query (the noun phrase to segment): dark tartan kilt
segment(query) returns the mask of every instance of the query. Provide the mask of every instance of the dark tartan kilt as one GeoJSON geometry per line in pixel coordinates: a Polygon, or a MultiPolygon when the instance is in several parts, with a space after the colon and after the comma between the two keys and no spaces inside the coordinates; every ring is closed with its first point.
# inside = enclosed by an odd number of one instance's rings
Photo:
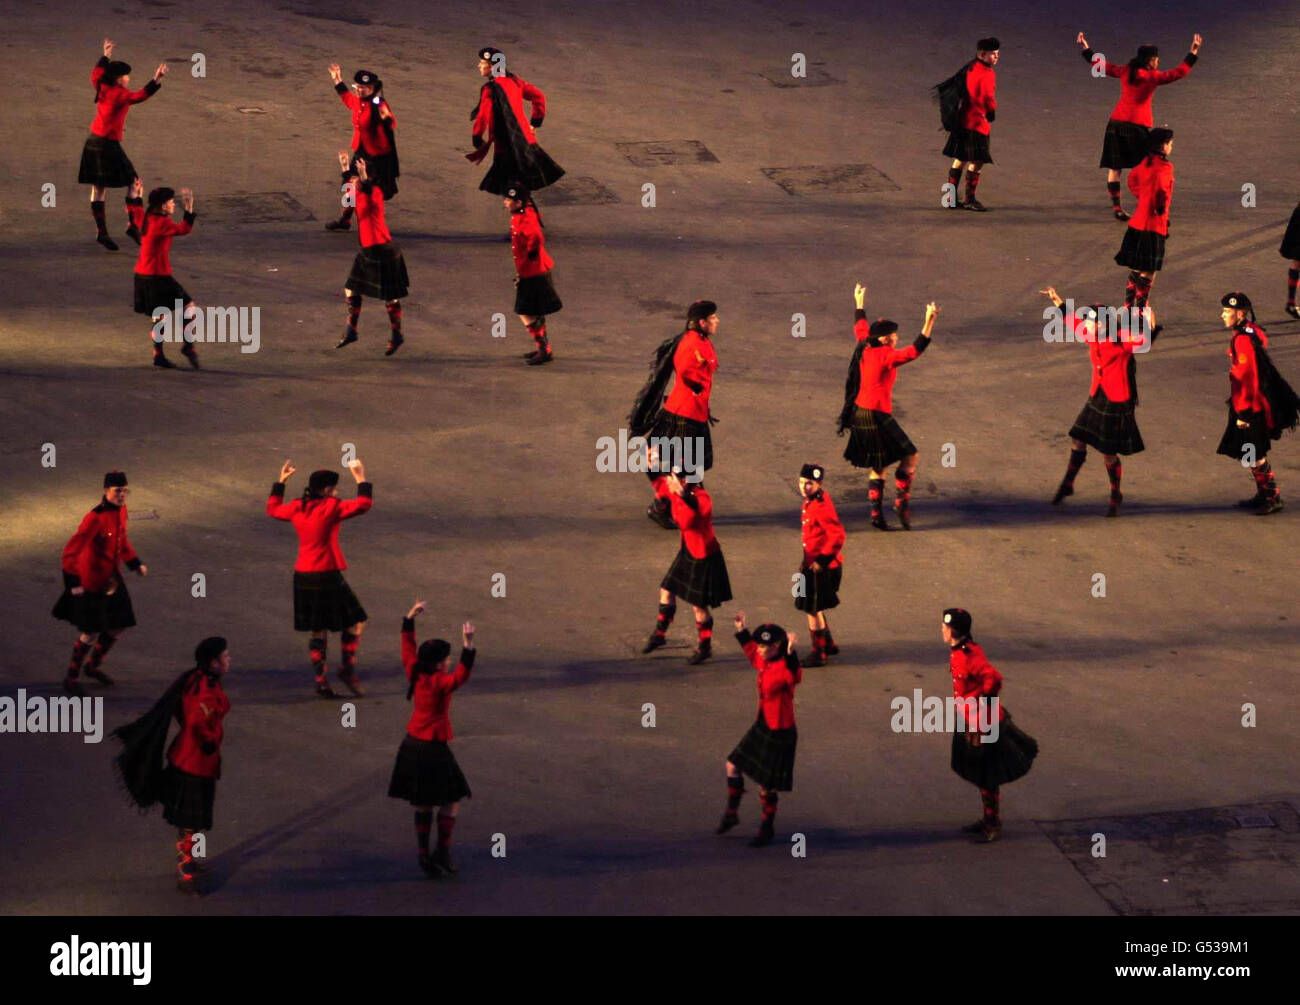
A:
{"type": "MultiPolygon", "coordinates": [[[[152,317],[156,309],[163,308],[173,310],[178,299],[184,304],[192,303],[193,299],[172,275],[145,275],[134,273],[134,312],[152,317]]],[[[182,333],[174,331],[174,336],[182,333]]]]}
{"type": "Polygon", "coordinates": [[[185,772],[170,764],[165,771],[162,798],[163,814],[166,821],[176,827],[205,832],[213,827],[213,812],[215,796],[216,779],[197,776],[185,772]]]}
{"type": "Polygon", "coordinates": [[[1070,437],[1092,446],[1104,454],[1129,455],[1142,452],[1145,448],[1136,420],[1135,408],[1131,400],[1126,402],[1111,402],[1100,388],[1085,404],[1068,433],[1070,437]]]}
{"type": "Polygon", "coordinates": [[[728,761],[763,788],[772,791],[793,791],[793,774],[797,741],[797,728],[771,730],[760,711],[759,716],[728,757],[728,761]]]}
{"type": "Polygon", "coordinates": [[[407,733],[399,747],[396,758],[388,792],[389,797],[407,800],[414,806],[445,806],[472,796],[470,788],[447,742],[432,740],[420,740],[407,733]]]}
{"type": "Polygon", "coordinates": [[[92,133],[88,137],[84,145],[79,170],[78,183],[110,188],[130,186],[137,176],[137,172],[118,141],[98,136],[92,133]]]}
{"type": "Polygon", "coordinates": [[[1230,457],[1239,462],[1243,460],[1245,448],[1249,445],[1254,447],[1255,464],[1267,457],[1271,440],[1265,414],[1261,411],[1238,413],[1230,405],[1225,430],[1215,453],[1230,457]],[[1247,427],[1237,427],[1238,418],[1248,423],[1247,427]]]}
{"type": "Polygon", "coordinates": [[[988,164],[993,163],[990,152],[989,135],[967,129],[960,129],[950,132],[943,152],[945,156],[971,163],[988,164]]]}
{"type": "Polygon", "coordinates": [[[966,732],[953,732],[951,763],[952,770],[965,780],[985,789],[995,788],[1016,780],[1028,773],[1038,753],[1038,745],[1036,740],[1016,727],[1009,716],[999,725],[999,737],[995,743],[982,742],[977,745],[971,745],[966,732]]]}
{"type": "Polygon", "coordinates": [[[719,607],[733,598],[724,556],[720,550],[701,559],[695,559],[683,545],[659,586],[686,602],[701,608],[719,607]]]}
{"type": "Polygon", "coordinates": [[[805,596],[795,598],[795,608],[810,614],[835,608],[839,605],[838,591],[841,583],[842,567],[828,568],[823,567],[820,572],[802,568],[799,573],[804,576],[805,596]]]}
{"type": "Polygon", "coordinates": [[[1165,255],[1166,236],[1148,230],[1137,230],[1130,226],[1126,230],[1121,246],[1114,258],[1117,264],[1133,270],[1156,273],[1162,268],[1165,255]]]}
{"type": "Polygon", "coordinates": [[[1300,260],[1300,205],[1298,205],[1291,215],[1279,252],[1285,258],[1293,260],[1300,260]]]}
{"type": "Polygon", "coordinates": [[[528,155],[525,162],[518,162],[509,148],[496,148],[491,166],[479,186],[480,190],[503,196],[510,185],[517,182],[532,191],[537,191],[558,181],[566,172],[540,146],[535,143],[528,146],[528,155]]]}
{"type": "Polygon", "coordinates": [[[65,589],[51,611],[52,617],[72,623],[83,633],[95,633],[115,631],[132,627],[137,624],[128,590],[121,577],[117,577],[117,589],[111,594],[104,592],[87,592],[74,596],[67,584],[68,578],[65,573],[65,589]]]}
{"type": "Polygon", "coordinates": [[[295,572],[293,582],[294,608],[294,626],[296,631],[316,631],[325,630],[339,632],[354,625],[368,620],[367,614],[339,571],[315,573],[295,572]]]}
{"type": "Polygon", "coordinates": [[[1103,143],[1103,149],[1099,167],[1120,170],[1132,168],[1142,162],[1148,154],[1148,135],[1151,128],[1135,123],[1111,119],[1107,122],[1103,143]]]}
{"type": "MultiPolygon", "coordinates": [[[[695,420],[665,410],[661,410],[647,439],[649,448],[650,441],[657,438],[675,440],[679,454],[675,457],[666,456],[664,449],[660,450],[660,465],[666,474],[674,462],[684,467],[686,443],[688,439],[703,438],[703,467],[706,472],[713,466],[713,453],[710,422],[695,420]]],[[[699,465],[699,452],[693,444],[691,458],[694,464],[699,465]]]]}
{"type": "Polygon", "coordinates": [[[890,413],[865,409],[855,406],[849,441],[842,456],[856,467],[880,471],[907,456],[918,451],[908,436],[890,413]]]}
{"type": "Polygon", "coordinates": [[[561,311],[563,304],[555,289],[553,281],[553,269],[536,276],[517,278],[514,312],[519,315],[535,317],[543,317],[561,311]]]}
{"type": "Polygon", "coordinates": [[[387,301],[402,299],[407,296],[409,279],[404,259],[399,246],[391,241],[380,245],[363,248],[357,253],[344,287],[357,294],[387,301]]]}
{"type": "Polygon", "coordinates": [[[358,155],[366,161],[367,178],[375,184],[382,192],[386,202],[392,199],[398,192],[396,179],[400,174],[396,155],[392,152],[380,155],[367,154],[360,150],[353,150],[352,155],[351,167],[355,170],[358,155]]]}

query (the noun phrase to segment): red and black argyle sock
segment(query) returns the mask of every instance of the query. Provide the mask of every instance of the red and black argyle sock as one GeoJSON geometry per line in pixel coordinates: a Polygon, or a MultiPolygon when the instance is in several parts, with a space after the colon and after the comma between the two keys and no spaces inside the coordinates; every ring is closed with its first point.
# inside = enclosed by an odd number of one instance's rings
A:
{"type": "Polygon", "coordinates": [[[437,849],[445,849],[450,847],[452,835],[456,820],[455,816],[439,813],[437,817],[437,834],[438,832],[437,845],[437,849]]]}
{"type": "Polygon", "coordinates": [[[910,487],[914,478],[914,471],[904,471],[900,466],[895,473],[895,482],[896,504],[900,509],[907,508],[910,500],[910,487]]]}
{"type": "Polygon", "coordinates": [[[538,351],[543,354],[549,354],[551,351],[548,340],[546,326],[544,317],[536,317],[533,322],[525,326],[534,339],[537,346],[538,351]]]}
{"type": "Polygon", "coordinates": [[[357,326],[362,304],[362,297],[359,293],[347,297],[348,318],[347,323],[347,328],[348,334],[355,336],[357,333],[357,326]]]}
{"type": "Polygon", "coordinates": [[[826,632],[819,629],[815,629],[811,631],[812,645],[814,655],[824,655],[826,648],[826,632]]]}
{"type": "Polygon", "coordinates": [[[324,681],[327,670],[326,660],[327,646],[327,638],[310,638],[309,643],[309,653],[313,671],[317,682],[324,681]]]}
{"type": "Polygon", "coordinates": [[[950,168],[948,172],[948,183],[952,185],[954,202],[958,196],[963,168],[959,166],[950,168]]]}
{"type": "Polygon", "coordinates": [[[1122,461],[1117,458],[1114,462],[1106,461],[1105,465],[1110,484],[1111,496],[1112,503],[1117,502],[1121,494],[1122,466],[1122,461]]]}
{"type": "Polygon", "coordinates": [[[969,203],[975,201],[975,195],[980,179],[980,170],[968,170],[966,174],[966,185],[965,202],[969,203]]]}
{"type": "Polygon", "coordinates": [[[1121,184],[1117,181],[1107,182],[1107,189],[1114,209],[1119,210],[1121,207],[1120,192],[1121,194],[1121,184]]]}
{"type": "Polygon", "coordinates": [[[354,670],[359,644],[360,635],[345,631],[340,636],[341,647],[340,668],[344,674],[351,674],[354,670]]]}
{"type": "Polygon", "coordinates": [[[177,871],[180,879],[184,881],[193,881],[192,865],[193,861],[192,851],[194,830],[182,828],[178,832],[178,838],[175,843],[177,871]]]}
{"type": "Polygon", "coordinates": [[[144,206],[143,199],[138,197],[134,198],[128,196],[125,201],[125,209],[129,226],[139,229],[143,223],[144,211],[144,206]]]}
{"type": "MultiPolygon", "coordinates": [[[[401,336],[402,313],[402,309],[400,300],[394,300],[386,303],[386,309],[389,318],[391,333],[396,336],[401,336]]],[[[352,325],[355,329],[355,320],[353,320],[352,325]]]]}
{"type": "Polygon", "coordinates": [[[1257,491],[1271,501],[1277,497],[1279,493],[1270,463],[1266,460],[1251,469],[1252,475],[1257,486],[1257,491]]]}
{"type": "Polygon", "coordinates": [[[762,795],[762,821],[770,826],[774,821],[777,809],[779,799],[777,791],[767,790],[762,795]]]}
{"type": "Polygon", "coordinates": [[[736,815],[744,792],[744,783],[743,776],[727,776],[727,785],[728,791],[726,813],[732,816],[736,815]]]}
{"type": "Polygon", "coordinates": [[[1087,459],[1087,448],[1079,450],[1071,449],[1066,473],[1062,484],[1073,488],[1076,476],[1087,459]]]}
{"type": "Polygon", "coordinates": [[[1137,285],[1141,277],[1137,271],[1131,270],[1128,275],[1125,288],[1125,306],[1132,306],[1135,302],[1137,285]]]}
{"type": "Polygon", "coordinates": [[[831,629],[829,629],[829,623],[823,631],[823,641],[825,650],[829,655],[838,650],[834,641],[831,629]]]}
{"type": "Polygon", "coordinates": [[[654,634],[661,636],[665,635],[676,613],[676,606],[674,602],[673,604],[660,604],[658,608],[658,614],[654,634]]]}
{"type": "Polygon", "coordinates": [[[108,653],[116,643],[116,638],[106,633],[100,633],[95,642],[86,665],[88,671],[97,671],[108,653]]]}
{"type": "Polygon", "coordinates": [[[1135,279],[1135,297],[1132,305],[1140,312],[1147,306],[1153,281],[1152,277],[1139,276],[1135,279]]]}
{"type": "Polygon", "coordinates": [[[995,827],[1000,825],[999,807],[1000,803],[1000,796],[998,788],[988,789],[980,788],[980,793],[982,804],[982,818],[985,825],[995,827]]]}
{"type": "Polygon", "coordinates": [[[702,620],[697,620],[696,622],[699,644],[700,649],[706,649],[710,647],[714,624],[714,619],[710,616],[702,620]]]}
{"type": "Polygon", "coordinates": [[[884,478],[873,478],[868,480],[868,495],[871,507],[871,515],[872,519],[879,519],[882,515],[881,506],[884,484],[884,478]]]}
{"type": "Polygon", "coordinates": [[[91,648],[92,643],[78,639],[75,644],[69,661],[67,673],[70,678],[75,678],[79,676],[82,664],[91,648]]]}
{"type": "Polygon", "coordinates": [[[1300,269],[1289,268],[1287,273],[1288,277],[1287,285],[1288,289],[1286,306],[1291,307],[1296,305],[1296,296],[1297,286],[1300,285],[1300,269]]]}
{"type": "Polygon", "coordinates": [[[98,236],[107,236],[105,208],[105,202],[101,200],[90,202],[92,215],[96,225],[98,236]]]}
{"type": "Polygon", "coordinates": [[[418,846],[421,855],[428,856],[433,817],[433,810],[416,810],[413,815],[418,846]]]}

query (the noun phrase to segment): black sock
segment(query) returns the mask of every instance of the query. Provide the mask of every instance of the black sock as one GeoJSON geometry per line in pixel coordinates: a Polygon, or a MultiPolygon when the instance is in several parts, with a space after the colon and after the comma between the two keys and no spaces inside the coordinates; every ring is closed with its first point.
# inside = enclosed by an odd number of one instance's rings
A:
{"type": "Polygon", "coordinates": [[[1121,207],[1120,192],[1121,194],[1121,184],[1117,181],[1107,183],[1107,189],[1111,199],[1114,209],[1119,210],[1121,207]]]}

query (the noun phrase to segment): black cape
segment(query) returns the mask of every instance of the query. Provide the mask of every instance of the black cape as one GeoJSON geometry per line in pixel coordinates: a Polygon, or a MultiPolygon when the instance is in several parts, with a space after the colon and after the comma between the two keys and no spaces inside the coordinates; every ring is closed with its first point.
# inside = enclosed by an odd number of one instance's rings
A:
{"type": "Polygon", "coordinates": [[[164,750],[171,722],[178,718],[185,685],[192,675],[202,671],[191,669],[179,675],[150,710],[138,719],[113,731],[112,735],[123,742],[123,748],[114,760],[114,772],[132,800],[142,810],[146,810],[164,797],[163,785],[166,768],[164,750]]]}
{"type": "Polygon", "coordinates": [[[966,83],[968,72],[974,61],[967,63],[953,75],[937,85],[932,90],[933,96],[939,105],[941,120],[941,128],[949,132],[955,132],[961,128],[960,113],[968,95],[966,83]]]}
{"type": "Polygon", "coordinates": [[[1300,420],[1300,398],[1277,370],[1257,334],[1253,330],[1245,332],[1250,338],[1255,351],[1260,390],[1268,403],[1271,416],[1269,435],[1271,440],[1279,440],[1285,431],[1294,430],[1300,420]]]}
{"type": "Polygon", "coordinates": [[[650,366],[649,378],[638,393],[627,419],[630,436],[646,436],[653,430],[666,397],[664,393],[673,372],[673,358],[677,348],[686,331],[661,343],[656,350],[650,366]]]}
{"type": "Polygon", "coordinates": [[[530,144],[499,83],[494,79],[483,86],[490,89],[493,108],[493,125],[494,161],[479,188],[502,196],[511,183],[518,183],[533,192],[557,182],[566,172],[536,143],[530,144]],[[496,145],[497,136],[504,138],[504,145],[496,145]]]}
{"type": "Polygon", "coordinates": [[[868,345],[868,340],[862,340],[857,344],[852,355],[846,380],[844,401],[837,425],[837,434],[841,436],[850,428],[852,424],[856,398],[860,390],[861,372],[860,365],[862,356],[868,345]]]}

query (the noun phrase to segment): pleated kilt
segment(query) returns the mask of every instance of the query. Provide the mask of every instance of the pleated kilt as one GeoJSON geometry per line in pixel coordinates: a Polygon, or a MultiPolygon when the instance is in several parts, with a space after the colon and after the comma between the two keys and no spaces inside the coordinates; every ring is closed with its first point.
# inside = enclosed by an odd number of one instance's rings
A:
{"type": "Polygon", "coordinates": [[[388,301],[407,297],[409,278],[404,259],[399,246],[394,242],[390,241],[383,244],[362,248],[355,257],[351,270],[344,286],[356,294],[388,301]]]}
{"type": "MultiPolygon", "coordinates": [[[[664,450],[660,451],[661,466],[666,467],[674,460],[679,463],[684,461],[685,444],[688,439],[699,438],[703,440],[703,467],[706,472],[713,466],[713,453],[710,422],[695,420],[662,409],[659,414],[648,439],[663,438],[675,439],[682,454],[676,458],[671,458],[664,455],[664,450]]],[[[691,449],[693,463],[699,464],[699,453],[693,445],[691,449]]]]}
{"type": "Polygon", "coordinates": [[[98,136],[92,133],[87,138],[83,147],[78,176],[78,183],[110,188],[129,187],[137,176],[135,168],[118,141],[98,136]]]}
{"type": "Polygon", "coordinates": [[[992,164],[988,135],[970,129],[959,129],[949,133],[948,139],[942,152],[945,156],[971,163],[992,164]]]}
{"type": "Polygon", "coordinates": [[[388,793],[390,797],[406,800],[416,806],[444,806],[472,796],[470,787],[448,744],[442,741],[417,739],[408,733],[404,738],[397,753],[388,793]]]}
{"type": "Polygon", "coordinates": [[[169,764],[165,771],[162,798],[163,814],[166,821],[176,827],[199,831],[212,829],[216,780],[189,774],[169,764]]]}
{"type": "Polygon", "coordinates": [[[538,145],[534,143],[527,147],[527,156],[522,160],[516,158],[509,147],[495,148],[493,162],[479,186],[480,190],[503,196],[510,185],[516,181],[533,192],[557,182],[566,172],[538,145]]]}
{"type": "Polygon", "coordinates": [[[793,791],[793,775],[797,742],[797,728],[771,730],[761,712],[754,723],[726,759],[762,787],[774,791],[793,791]]]}
{"type": "Polygon", "coordinates": [[[117,589],[111,594],[105,591],[87,592],[74,596],[68,583],[70,578],[64,573],[65,589],[51,611],[52,616],[71,623],[84,633],[97,633],[115,631],[132,627],[137,624],[128,590],[121,577],[117,576],[117,589]]]}
{"type": "Polygon", "coordinates": [[[1267,457],[1271,440],[1267,424],[1265,413],[1261,411],[1237,413],[1230,405],[1226,427],[1215,453],[1230,457],[1241,463],[1248,445],[1253,447],[1255,463],[1267,457]],[[1248,423],[1246,427],[1237,426],[1238,418],[1248,423]]]}
{"type": "Polygon", "coordinates": [[[1291,215],[1279,252],[1285,258],[1293,260],[1300,260],[1300,205],[1298,205],[1291,215]]]}
{"type": "Polygon", "coordinates": [[[1107,122],[1103,143],[1103,149],[1099,166],[1103,168],[1122,170],[1131,168],[1142,162],[1148,154],[1148,141],[1149,127],[1130,122],[1111,119],[1107,122]]]}
{"type": "MultiPolygon", "coordinates": [[[[152,317],[156,309],[163,308],[173,310],[178,299],[184,304],[192,303],[193,299],[172,275],[144,275],[134,272],[134,312],[152,317]]],[[[173,319],[173,337],[183,334],[175,329],[176,319],[173,319]]]]}
{"type": "Polygon", "coordinates": [[[532,316],[546,316],[561,311],[563,304],[555,289],[553,281],[553,269],[536,276],[517,278],[514,311],[517,315],[532,316]]]}
{"type": "Polygon", "coordinates": [[[706,608],[718,607],[732,599],[732,593],[724,557],[720,550],[701,559],[693,558],[683,544],[660,586],[678,598],[697,607],[706,608]]]}
{"type": "Polygon", "coordinates": [[[843,455],[853,466],[880,471],[905,457],[918,451],[908,436],[890,413],[865,409],[855,406],[849,441],[843,455]]]}
{"type": "Polygon", "coordinates": [[[1121,246],[1114,259],[1117,264],[1134,270],[1148,272],[1157,272],[1162,268],[1165,255],[1166,236],[1148,230],[1137,230],[1130,226],[1126,230],[1121,246]]]}
{"type": "Polygon", "coordinates": [[[838,591],[841,583],[842,567],[823,568],[819,571],[801,568],[800,573],[804,578],[805,596],[795,598],[795,608],[810,614],[835,608],[839,605],[838,591]]]}
{"type": "Polygon", "coordinates": [[[952,770],[965,780],[982,788],[990,789],[1015,781],[1028,773],[1038,753],[1038,745],[1035,739],[1016,727],[1009,716],[1000,724],[998,741],[991,744],[985,741],[975,746],[969,742],[967,732],[953,732],[951,763],[952,770]]]}
{"type": "Polygon", "coordinates": [[[377,155],[368,154],[355,149],[352,153],[351,167],[355,170],[357,157],[362,157],[366,163],[367,177],[382,191],[385,202],[393,199],[398,192],[396,180],[400,173],[396,155],[392,153],[377,155]]]}
{"type": "Polygon", "coordinates": [[[1129,455],[1144,451],[1145,447],[1136,421],[1135,408],[1132,401],[1120,402],[1111,402],[1099,388],[1087,401],[1069,431],[1068,436],[1094,447],[1104,454],[1129,455]]]}
{"type": "Polygon", "coordinates": [[[366,612],[339,571],[315,573],[295,572],[293,580],[294,612],[294,626],[296,631],[316,631],[325,630],[338,632],[369,619],[366,612]]]}

